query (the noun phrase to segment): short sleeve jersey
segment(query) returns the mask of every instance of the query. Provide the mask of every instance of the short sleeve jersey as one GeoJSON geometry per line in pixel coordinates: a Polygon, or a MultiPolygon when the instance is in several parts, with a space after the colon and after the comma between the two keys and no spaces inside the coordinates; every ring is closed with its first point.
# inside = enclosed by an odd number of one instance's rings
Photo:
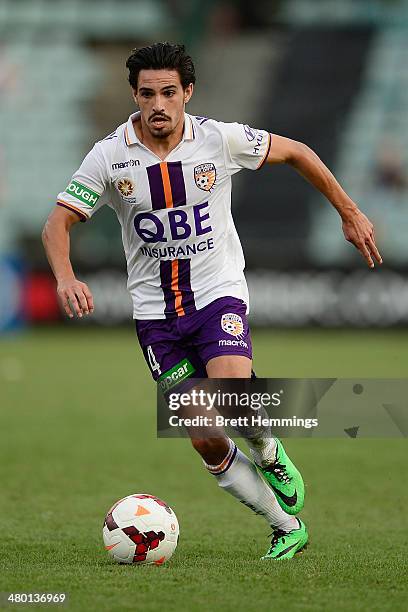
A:
{"type": "Polygon", "coordinates": [[[266,160],[271,144],[271,136],[268,132],[237,123],[226,123],[185,114],[183,139],[163,161],[139,141],[133,125],[139,115],[135,113],[111,134],[95,144],[73,176],[66,190],[58,195],[57,203],[76,212],[83,221],[90,219],[99,208],[106,204],[115,210],[122,229],[122,236],[128,271],[128,289],[132,295],[134,319],[160,319],[181,316],[202,308],[217,298],[231,296],[241,299],[248,305],[248,292],[244,274],[244,256],[231,213],[231,176],[243,168],[254,169],[260,168],[266,160]]]}

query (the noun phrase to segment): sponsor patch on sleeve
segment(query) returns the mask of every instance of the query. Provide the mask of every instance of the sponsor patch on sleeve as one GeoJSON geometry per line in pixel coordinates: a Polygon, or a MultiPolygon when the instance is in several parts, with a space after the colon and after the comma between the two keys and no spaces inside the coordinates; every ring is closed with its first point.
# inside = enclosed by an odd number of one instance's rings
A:
{"type": "Polygon", "coordinates": [[[66,190],[66,192],[76,198],[76,199],[92,208],[95,206],[100,197],[100,195],[88,187],[75,180],[71,180],[66,190]]]}

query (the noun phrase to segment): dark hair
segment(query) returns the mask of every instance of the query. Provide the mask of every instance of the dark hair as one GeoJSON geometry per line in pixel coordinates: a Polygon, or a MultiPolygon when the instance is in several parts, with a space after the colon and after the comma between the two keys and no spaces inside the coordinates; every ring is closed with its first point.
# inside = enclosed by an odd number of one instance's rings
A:
{"type": "Polygon", "coordinates": [[[195,70],[193,62],[190,56],[186,54],[184,45],[177,44],[173,44],[166,42],[161,42],[134,50],[126,62],[126,66],[129,70],[129,83],[135,90],[137,87],[139,72],[143,69],[166,69],[177,70],[179,74],[181,83],[184,90],[191,83],[195,84],[195,70]]]}

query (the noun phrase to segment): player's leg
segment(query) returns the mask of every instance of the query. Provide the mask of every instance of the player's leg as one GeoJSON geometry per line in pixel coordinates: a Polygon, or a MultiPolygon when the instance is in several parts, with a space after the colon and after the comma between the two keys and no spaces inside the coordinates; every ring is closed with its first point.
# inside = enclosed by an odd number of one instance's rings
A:
{"type": "MultiPolygon", "coordinates": [[[[232,354],[215,357],[209,360],[206,365],[207,373],[209,378],[251,378],[253,372],[251,356],[249,352],[248,356],[232,354]]],[[[277,443],[276,439],[272,436],[270,427],[266,427],[262,426],[256,430],[252,429],[250,436],[245,438],[248,444],[255,463],[260,466],[269,465],[275,461],[277,443]]],[[[250,333],[248,328],[248,338],[250,333]]]]}
{"type": "MultiPolygon", "coordinates": [[[[299,521],[281,508],[272,490],[261,477],[252,461],[228,438],[222,438],[218,440],[192,439],[192,443],[201,456],[209,472],[214,475],[220,487],[256,512],[265,518],[279,536],[279,542],[282,542],[280,534],[287,534],[299,532],[299,521]]],[[[246,315],[246,306],[242,301],[234,298],[226,298],[213,303],[204,309],[205,313],[204,324],[196,329],[194,345],[206,366],[208,378],[231,378],[250,379],[252,372],[252,354],[251,343],[246,315]]],[[[273,546],[276,558],[285,558],[293,556],[305,543],[299,537],[299,545],[291,546],[289,551],[276,545],[276,537],[273,546]]]]}
{"type": "MultiPolygon", "coordinates": [[[[218,431],[216,437],[192,438],[193,447],[201,456],[208,471],[216,477],[220,487],[266,518],[269,524],[287,531],[297,525],[296,520],[281,509],[271,490],[259,475],[253,463],[237,447],[233,441],[218,431]]],[[[194,376],[204,378],[207,374],[204,366],[191,350],[186,350],[182,345],[182,338],[178,333],[175,325],[168,321],[138,321],[136,327],[140,344],[153,377],[157,381],[186,360],[191,363],[194,376]]],[[[222,375],[230,377],[249,378],[251,371],[251,361],[245,356],[226,356],[220,358],[223,365],[222,375]]],[[[188,320],[184,318],[184,327],[188,325],[188,320]]]]}
{"type": "MultiPolygon", "coordinates": [[[[205,365],[209,378],[250,378],[252,371],[252,346],[250,332],[246,312],[246,306],[244,302],[235,298],[224,298],[214,302],[206,308],[208,312],[203,327],[196,332],[196,347],[205,365]]],[[[245,435],[253,459],[278,498],[278,502],[285,512],[295,515],[302,509],[304,502],[304,484],[300,473],[287,455],[281,442],[272,436],[270,427],[251,428],[251,433],[245,435]]]]}
{"type": "Polygon", "coordinates": [[[207,469],[216,479],[218,486],[258,514],[264,517],[272,528],[288,532],[298,527],[298,523],[296,518],[288,514],[280,507],[272,490],[261,477],[252,461],[237,447],[234,441],[229,438],[219,438],[217,446],[217,455],[214,451],[215,447],[214,439],[193,439],[192,443],[194,447],[201,456],[207,469]],[[214,457],[212,464],[208,463],[210,456],[214,457]],[[225,445],[227,450],[225,453],[225,445]]]}
{"type": "MultiPolygon", "coordinates": [[[[193,445],[203,458],[205,464],[211,473],[215,475],[222,487],[256,512],[264,516],[278,533],[287,533],[297,531],[298,525],[297,520],[283,512],[277,503],[272,492],[260,477],[254,466],[229,438],[225,437],[203,440],[193,439],[193,445]],[[229,480],[225,479],[220,471],[229,475],[229,480]],[[235,485],[230,481],[233,476],[235,485]],[[251,492],[248,500],[248,488],[251,492]],[[244,489],[239,489],[242,483],[244,489]]],[[[183,344],[183,339],[178,332],[174,322],[164,321],[140,321],[135,324],[142,349],[153,376],[156,381],[168,373],[173,371],[176,366],[188,364],[188,375],[202,378],[207,375],[201,359],[194,351],[188,351],[183,344]]],[[[301,544],[292,547],[288,550],[280,548],[278,553],[280,558],[286,558],[294,555],[301,544]]],[[[240,365],[248,370],[248,363],[239,359],[240,365]]],[[[187,317],[183,317],[185,325],[189,326],[187,317]]],[[[239,369],[239,377],[245,377],[243,372],[239,369]]],[[[223,360],[224,366],[229,360],[223,360]]],[[[274,550],[278,550],[275,543],[274,550]]]]}
{"type": "MultiPolygon", "coordinates": [[[[273,535],[270,547],[263,559],[269,559],[280,560],[292,557],[304,548],[308,540],[308,536],[305,525],[298,519],[284,511],[280,506],[272,490],[265,482],[259,474],[254,465],[242,451],[238,449],[233,441],[229,440],[229,449],[225,458],[217,465],[206,465],[207,469],[216,477],[219,486],[266,519],[273,529],[273,535]]],[[[211,359],[207,364],[207,371],[209,378],[250,378],[252,370],[252,361],[246,356],[224,355],[211,359]]]]}

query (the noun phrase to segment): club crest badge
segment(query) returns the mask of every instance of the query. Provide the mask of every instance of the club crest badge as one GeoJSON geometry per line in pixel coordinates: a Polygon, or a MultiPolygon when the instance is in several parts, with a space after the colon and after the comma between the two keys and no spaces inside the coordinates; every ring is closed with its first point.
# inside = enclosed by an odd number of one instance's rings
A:
{"type": "Polygon", "coordinates": [[[194,168],[194,176],[195,182],[197,187],[207,192],[211,191],[215,184],[216,178],[216,169],[214,163],[205,163],[199,165],[194,168]]]}
{"type": "Polygon", "coordinates": [[[227,313],[222,315],[221,320],[221,324],[222,330],[232,336],[237,337],[242,336],[244,331],[244,325],[241,317],[234,313],[227,313]]]}

